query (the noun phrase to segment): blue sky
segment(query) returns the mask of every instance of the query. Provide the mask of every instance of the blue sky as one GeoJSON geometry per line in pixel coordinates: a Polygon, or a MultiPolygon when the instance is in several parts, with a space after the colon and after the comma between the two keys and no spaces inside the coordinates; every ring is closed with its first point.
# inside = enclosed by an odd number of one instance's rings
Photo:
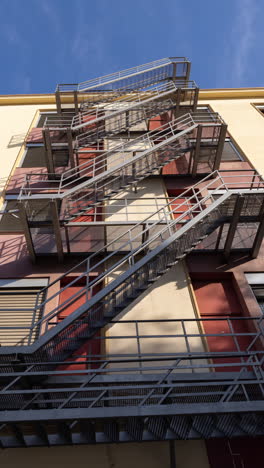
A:
{"type": "Polygon", "coordinates": [[[264,31],[263,24],[264,0],[80,0],[0,0],[0,37],[1,41],[0,56],[2,67],[0,75],[0,94],[13,94],[53,92],[57,83],[75,83],[168,56],[187,56],[192,62],[192,77],[201,88],[264,86],[264,62],[263,57],[264,31]]]}

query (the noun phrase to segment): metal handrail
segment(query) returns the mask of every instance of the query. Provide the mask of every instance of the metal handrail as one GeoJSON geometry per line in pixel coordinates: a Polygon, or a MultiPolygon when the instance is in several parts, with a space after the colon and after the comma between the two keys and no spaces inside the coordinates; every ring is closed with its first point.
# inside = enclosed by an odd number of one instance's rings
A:
{"type": "MultiPolygon", "coordinates": [[[[200,222],[212,212],[221,208],[222,203],[236,193],[236,186],[241,187],[241,180],[235,183],[233,175],[224,177],[216,171],[193,186],[193,195],[188,197],[190,188],[144,219],[144,229],[138,232],[138,226],[142,226],[142,221],[132,227],[83,261],[46,287],[41,290],[42,294],[52,290],[55,284],[60,285],[63,278],[74,272],[78,275],[66,286],[53,295],[47,295],[46,300],[37,306],[43,308],[56,299],[64,290],[73,285],[81,279],[86,277],[86,285],[69,299],[57,306],[34,324],[33,329],[41,327],[41,334],[50,331],[50,327],[58,326],[56,317],[70,304],[74,303],[77,298],[85,294],[86,299],[91,305],[96,301],[98,286],[104,288],[102,297],[106,296],[117,281],[113,279],[120,268],[129,276],[129,269],[136,267],[138,259],[142,254],[145,263],[168,245],[167,242],[172,243],[175,236],[180,240],[182,233],[188,232],[192,226],[200,222]],[[187,197],[190,208],[174,219],[172,215],[182,206],[186,205],[186,201],[179,203],[175,209],[173,205],[177,199],[187,197]],[[111,264],[112,260],[119,252],[128,252],[118,261],[111,264]],[[106,264],[110,265],[102,274],[97,274],[106,264]],[[153,216],[162,213],[158,220],[153,222],[153,216]],[[90,274],[99,276],[93,279],[89,279],[90,274]],[[79,273],[82,267],[86,267],[83,273],[79,273]],[[160,220],[164,220],[164,225],[160,224],[160,220]],[[141,241],[143,233],[145,241],[141,241]],[[103,287],[106,280],[107,288],[103,287]],[[89,299],[95,294],[93,300],[89,299]],[[201,211],[197,216],[197,210],[201,211]],[[183,219],[185,222],[181,228],[183,219]]],[[[254,174],[254,183],[252,187],[252,176],[245,175],[244,189],[239,188],[240,193],[247,195],[256,194],[264,195],[264,182],[261,176],[254,174]]],[[[65,320],[65,325],[76,319],[78,315],[78,310],[65,320]]],[[[257,211],[261,208],[256,204],[251,209],[257,211]]],[[[217,219],[223,215],[217,212],[217,219]]],[[[119,279],[122,285],[122,274],[119,279]]]]}
{"type": "Polygon", "coordinates": [[[185,57],[176,57],[174,58],[165,58],[134,67],[107,75],[79,83],[71,84],[59,84],[57,87],[57,91],[62,91],[66,88],[67,91],[71,91],[75,90],[83,92],[94,89],[97,89],[108,84],[114,83],[119,81],[123,79],[135,76],[151,71],[161,68],[163,68],[176,62],[185,63],[189,63],[185,57]]]}
{"type": "MultiPolygon", "coordinates": [[[[47,175],[42,173],[38,182],[45,181],[48,189],[51,184],[58,184],[58,194],[53,194],[51,198],[63,198],[69,194],[76,192],[81,188],[87,188],[96,181],[105,179],[106,175],[112,174],[121,168],[124,168],[139,160],[143,159],[148,155],[171,142],[178,140],[186,133],[191,132],[197,125],[192,118],[192,114],[185,114],[185,115],[160,127],[126,143],[122,143],[114,148],[94,158],[90,161],[82,164],[66,171],[62,174],[59,182],[47,179],[47,175]],[[125,158],[124,153],[137,147],[145,150],[136,156],[128,160],[125,158]],[[73,187],[73,180],[77,178],[78,184],[73,187]],[[105,163],[112,168],[105,171],[105,163]],[[93,176],[93,179],[87,180],[87,175],[93,176]],[[160,143],[156,142],[162,139],[160,143]]],[[[31,174],[25,180],[25,182],[21,189],[19,197],[21,200],[26,198],[28,192],[35,192],[45,189],[45,186],[36,188],[30,186],[30,180],[36,176],[36,174],[31,174]]],[[[30,198],[45,198],[45,193],[40,197],[31,194],[30,198]]],[[[46,198],[51,197],[48,194],[46,198]]]]}
{"type": "MultiPolygon", "coordinates": [[[[79,130],[109,119],[117,116],[125,112],[135,110],[140,106],[146,106],[147,104],[170,95],[178,90],[185,91],[195,91],[197,87],[194,81],[183,82],[171,82],[162,83],[155,85],[151,85],[145,86],[144,90],[141,89],[130,92],[126,90],[120,91],[118,97],[114,96],[107,98],[108,103],[98,104],[96,105],[91,103],[88,110],[83,110],[71,118],[66,115],[48,116],[45,121],[43,127],[52,130],[65,130],[68,128],[75,132],[79,130]],[[122,107],[120,111],[120,106],[122,107]]],[[[84,106],[85,102],[81,105],[84,106]]]]}

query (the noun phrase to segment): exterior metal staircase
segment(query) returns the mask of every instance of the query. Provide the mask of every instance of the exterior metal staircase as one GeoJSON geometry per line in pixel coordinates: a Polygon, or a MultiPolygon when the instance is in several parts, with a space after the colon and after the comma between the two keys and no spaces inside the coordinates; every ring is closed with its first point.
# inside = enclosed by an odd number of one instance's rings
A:
{"type": "MultiPolygon", "coordinates": [[[[137,352],[130,352],[97,354],[92,351],[93,340],[107,340],[98,333],[104,326],[116,326],[120,314],[174,265],[180,261],[216,230],[228,223],[229,227],[225,238],[224,255],[228,258],[239,222],[258,224],[251,254],[256,257],[264,234],[264,181],[255,171],[238,177],[214,171],[177,197],[158,207],[144,219],[129,228],[39,292],[32,313],[32,324],[27,327],[12,325],[0,329],[10,346],[0,346],[0,448],[131,442],[264,435],[263,317],[218,317],[216,321],[227,320],[230,332],[214,334],[204,332],[203,323],[213,318],[162,320],[165,332],[154,333],[155,320],[122,321],[130,329],[134,326],[136,333],[116,338],[137,340],[137,352]],[[146,339],[174,338],[175,346],[163,353],[151,346],[151,352],[142,352],[140,341],[146,339]],[[210,338],[217,336],[223,346],[221,351],[212,351],[208,345],[210,338]],[[89,348],[75,360],[75,355],[89,339],[89,348]],[[19,328],[21,337],[21,327],[25,336],[19,343],[13,342],[19,328]],[[231,340],[234,346],[232,351],[225,351],[225,339],[231,340]],[[147,323],[151,326],[146,335],[138,330],[147,323]],[[70,293],[77,285],[77,292],[70,293]]],[[[143,136],[121,144],[80,165],[77,154],[93,152],[88,147],[108,136],[114,136],[145,120],[169,110],[175,114],[196,105],[198,90],[189,86],[190,63],[184,58],[164,59],[83,83],[71,85],[57,85],[56,99],[59,116],[46,122],[44,136],[49,158],[48,168],[54,172],[53,149],[68,144],[72,169],[58,177],[58,173],[41,177],[36,174],[28,176],[19,196],[19,213],[25,227],[25,235],[31,247],[31,227],[52,223],[57,244],[61,248],[61,226],[72,224],[91,207],[96,207],[113,195],[129,187],[185,154],[189,156],[189,172],[195,177],[199,163],[206,161],[212,171],[219,168],[226,130],[226,126],[217,114],[210,114],[209,120],[198,114],[186,114],[143,136]],[[64,107],[73,97],[75,117],[63,113],[64,107]],[[107,104],[102,110],[100,93],[107,104]]]]}
{"type": "Polygon", "coordinates": [[[52,371],[46,369],[50,362],[33,362],[26,364],[17,360],[2,366],[0,374],[0,403],[1,415],[0,438],[1,447],[49,446],[79,444],[138,442],[154,440],[192,439],[218,437],[256,436],[263,435],[263,394],[264,390],[262,341],[263,337],[263,318],[228,318],[231,332],[218,334],[217,338],[224,344],[227,339],[235,344],[235,352],[211,352],[205,349],[193,351],[193,340],[210,340],[211,335],[203,331],[199,319],[152,321],[148,320],[126,321],[122,324],[129,327],[130,333],[120,337],[125,343],[133,338],[147,340],[173,338],[176,347],[163,354],[158,348],[153,353],[131,352],[95,356],[89,353],[79,357],[78,365],[73,369],[58,367],[52,371]],[[186,342],[186,352],[177,353],[177,343],[186,342]],[[167,331],[156,335],[153,331],[157,325],[167,331]],[[237,325],[241,328],[242,322],[244,332],[233,331],[237,325]],[[153,330],[151,334],[142,331],[147,327],[153,330]],[[242,339],[248,343],[244,347],[239,344],[242,339]],[[131,329],[140,330],[134,336],[131,329]]]}
{"type": "Polygon", "coordinates": [[[76,163],[74,160],[74,152],[86,146],[93,145],[106,138],[110,138],[123,132],[133,129],[136,125],[144,123],[147,127],[148,122],[151,118],[169,111],[173,112],[175,117],[188,111],[195,111],[197,105],[198,95],[198,89],[193,82],[182,83],[168,82],[147,88],[143,91],[127,93],[102,107],[102,104],[95,105],[90,106],[88,110],[80,112],[71,119],[68,114],[47,117],[43,130],[43,137],[47,153],[48,165],[49,172],[55,172],[54,156],[54,152],[62,147],[68,147],[71,156],[70,163],[73,168],[76,163]]]}
{"type": "Polygon", "coordinates": [[[161,169],[165,165],[187,153],[190,153],[190,172],[195,175],[201,158],[204,163],[203,148],[206,152],[206,157],[211,165],[211,170],[219,167],[226,127],[218,114],[210,114],[209,122],[198,123],[203,119],[199,113],[185,115],[166,124],[142,136],[114,147],[113,149],[94,158],[74,168],[64,172],[59,180],[50,180],[48,175],[41,175],[36,182],[37,173],[27,176],[19,198],[24,204],[26,216],[31,226],[40,221],[51,219],[54,214],[48,207],[50,201],[63,201],[63,208],[60,220],[64,222],[70,221],[86,211],[88,207],[111,196],[129,187],[134,186],[141,180],[161,169]],[[43,205],[46,199],[46,209],[43,220],[43,205]],[[42,210],[37,208],[41,202],[42,210]]]}
{"type": "Polygon", "coordinates": [[[117,95],[121,92],[129,92],[138,89],[164,81],[170,80],[189,81],[191,63],[184,57],[173,57],[162,59],[104,76],[79,83],[71,84],[59,84],[55,91],[58,114],[63,112],[63,101],[70,96],[74,98],[74,106],[76,114],[79,109],[79,101],[82,96],[81,101],[85,103],[83,106],[86,107],[86,103],[91,99],[90,94],[95,92],[104,94],[104,99],[108,93],[117,95]]]}
{"type": "Polygon", "coordinates": [[[255,240],[255,245],[259,243],[263,231],[264,182],[259,175],[245,177],[244,189],[236,190],[237,184],[233,177],[223,176],[216,172],[192,187],[193,195],[188,196],[188,210],[182,213],[181,208],[185,201],[177,205],[177,197],[148,217],[105,246],[45,288],[46,300],[35,307],[34,317],[38,317],[41,310],[42,319],[34,320],[25,338],[18,346],[0,347],[1,360],[12,359],[19,352],[25,362],[32,362],[32,359],[43,360],[63,360],[98,330],[110,321],[152,284],[173,265],[184,257],[212,232],[224,223],[231,223],[226,241],[226,252],[230,251],[235,231],[238,221],[251,222],[259,222],[260,226],[255,240]],[[59,304],[61,291],[85,279],[85,286],[69,299],[59,304]],[[85,298],[85,303],[60,322],[59,316],[80,297],[85,298]],[[75,279],[62,289],[60,285],[63,278],[77,272],[75,279]],[[36,330],[39,337],[35,342],[36,330]],[[79,274],[81,268],[84,272],[79,274]],[[58,293],[52,293],[57,289],[58,293]]]}
{"type": "MultiPolygon", "coordinates": [[[[211,319],[176,319],[178,327],[175,333],[171,319],[169,335],[157,335],[156,338],[175,338],[175,349],[165,352],[142,353],[140,347],[136,353],[96,355],[91,351],[79,357],[77,366],[72,354],[106,325],[115,325],[114,318],[161,277],[166,271],[183,258],[212,232],[224,223],[230,223],[225,249],[230,250],[237,222],[260,222],[254,245],[260,244],[263,236],[264,180],[254,173],[237,182],[235,177],[214,172],[191,188],[162,207],[140,223],[82,262],[39,293],[47,298],[35,307],[34,320],[23,341],[15,346],[0,347],[0,405],[1,413],[0,442],[2,447],[52,446],[60,445],[132,442],[163,440],[263,435],[264,414],[263,409],[264,380],[263,375],[263,318],[227,318],[231,332],[217,335],[219,340],[231,339],[235,345],[235,351],[211,351],[206,348],[193,350],[193,340],[199,339],[201,343],[215,336],[204,332],[200,326],[202,321],[211,319]],[[58,300],[62,291],[81,281],[86,282],[80,290],[62,303],[58,300]],[[67,317],[60,321],[60,315],[83,298],[83,304],[67,317]],[[245,331],[235,331],[237,322],[247,321],[245,331]],[[61,281],[70,274],[75,278],[61,289],[61,281]],[[186,344],[186,351],[177,352],[177,340],[186,344]],[[184,194],[190,208],[182,212],[184,194]]],[[[134,323],[136,331],[144,323],[144,319],[134,323]]],[[[145,337],[137,331],[135,337],[140,346],[140,339],[145,337]]],[[[17,327],[9,327],[10,337],[17,327]]],[[[133,334],[119,337],[130,340],[133,334]]],[[[153,332],[146,336],[155,340],[153,332]]],[[[153,331],[154,323],[147,321],[153,331]]]]}

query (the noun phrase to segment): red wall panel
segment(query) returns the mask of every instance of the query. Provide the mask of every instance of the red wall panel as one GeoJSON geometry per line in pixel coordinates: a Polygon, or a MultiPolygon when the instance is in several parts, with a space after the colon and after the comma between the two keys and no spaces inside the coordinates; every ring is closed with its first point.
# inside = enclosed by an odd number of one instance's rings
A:
{"type": "MultiPolygon", "coordinates": [[[[73,354],[70,358],[65,361],[74,361],[74,363],[69,364],[65,364],[58,367],[59,370],[82,370],[87,368],[86,364],[81,356],[88,354],[100,354],[101,348],[100,343],[101,343],[100,339],[95,339],[100,337],[100,332],[98,332],[93,339],[88,340],[77,350],[73,354]]],[[[81,281],[74,284],[76,285],[67,287],[64,291],[61,292],[60,296],[59,305],[63,304],[66,300],[71,298],[76,293],[80,292],[85,284],[85,278],[81,281]]],[[[59,315],[59,320],[62,320],[68,316],[72,313],[79,307],[85,303],[86,299],[85,293],[82,293],[73,303],[66,306],[63,310],[59,315]]],[[[67,277],[62,285],[62,289],[66,284],[71,282],[74,279],[71,277],[67,277]]],[[[97,292],[95,289],[95,293],[97,292]]]]}

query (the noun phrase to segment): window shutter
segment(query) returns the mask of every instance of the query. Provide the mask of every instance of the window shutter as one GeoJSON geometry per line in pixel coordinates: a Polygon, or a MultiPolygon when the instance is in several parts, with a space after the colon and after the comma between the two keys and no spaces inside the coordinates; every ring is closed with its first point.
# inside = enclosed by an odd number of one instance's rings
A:
{"type": "MultiPolygon", "coordinates": [[[[28,344],[26,337],[29,335],[34,313],[35,306],[40,304],[44,301],[45,292],[40,287],[16,288],[15,287],[7,288],[2,287],[0,290],[0,342],[1,346],[10,346],[18,344],[28,344]],[[4,327],[13,327],[8,329],[4,327]]],[[[31,343],[37,339],[40,331],[35,329],[31,339],[31,343]]],[[[34,322],[40,319],[42,315],[42,310],[38,309],[34,322]]]]}

